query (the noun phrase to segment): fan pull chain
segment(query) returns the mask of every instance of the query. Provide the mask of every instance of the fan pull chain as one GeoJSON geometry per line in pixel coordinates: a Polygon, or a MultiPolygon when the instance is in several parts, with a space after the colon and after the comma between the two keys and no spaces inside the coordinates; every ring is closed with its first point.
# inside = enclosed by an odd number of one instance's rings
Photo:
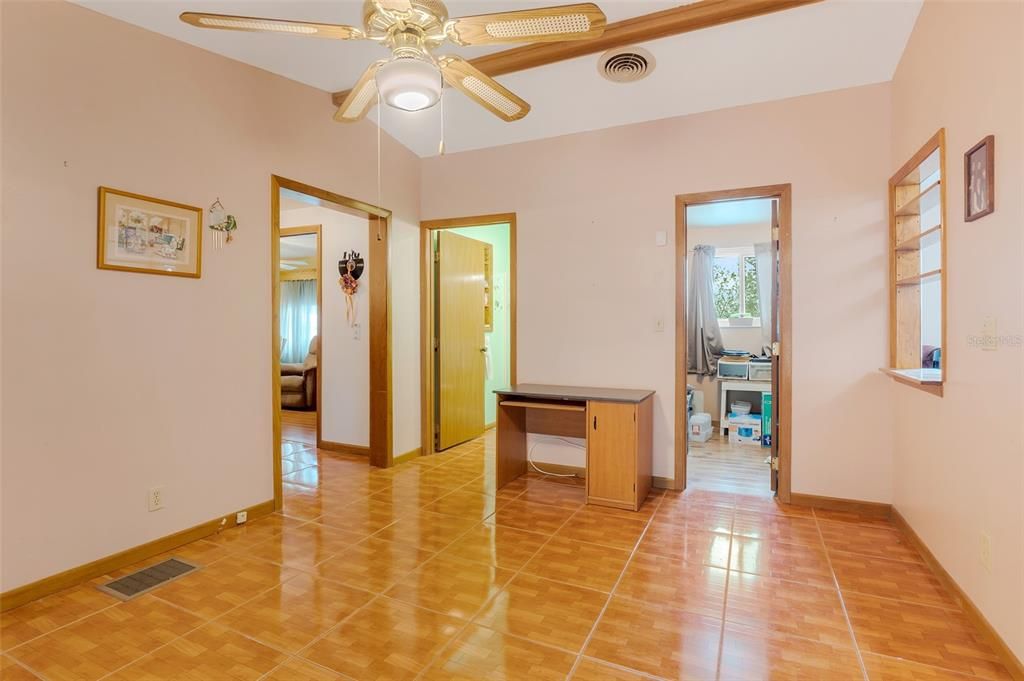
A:
{"type": "Polygon", "coordinates": [[[439,155],[443,156],[445,153],[445,124],[444,101],[443,81],[442,84],[441,94],[438,102],[440,109],[440,132],[439,155]]]}
{"type": "MultiPolygon", "coordinates": [[[[382,165],[381,139],[382,133],[382,105],[380,92],[378,88],[377,93],[377,110],[378,114],[377,127],[377,158],[378,162],[377,169],[377,207],[382,206],[382,173],[381,169],[382,165]]],[[[377,229],[377,242],[382,241],[382,235],[380,229],[381,219],[378,214],[376,221],[377,229]]]]}

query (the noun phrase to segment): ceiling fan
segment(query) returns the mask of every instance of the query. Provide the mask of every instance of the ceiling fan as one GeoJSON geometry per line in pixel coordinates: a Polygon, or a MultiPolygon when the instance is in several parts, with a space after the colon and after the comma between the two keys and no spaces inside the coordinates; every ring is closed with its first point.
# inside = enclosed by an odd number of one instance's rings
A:
{"type": "Polygon", "coordinates": [[[293,34],[342,40],[372,40],[391,49],[392,57],[372,62],[338,108],[334,118],[342,123],[361,120],[377,101],[377,93],[390,106],[407,111],[428,109],[439,101],[444,83],[454,87],[505,121],[516,121],[531,111],[528,103],[462,58],[454,55],[434,56],[433,51],[446,41],[459,45],[484,45],[506,43],[581,40],[599,37],[604,32],[606,17],[597,5],[588,3],[471,16],[449,19],[447,9],[441,0],[364,0],[363,29],[344,25],[191,12],[180,14],[181,21],[202,28],[293,34]]]}

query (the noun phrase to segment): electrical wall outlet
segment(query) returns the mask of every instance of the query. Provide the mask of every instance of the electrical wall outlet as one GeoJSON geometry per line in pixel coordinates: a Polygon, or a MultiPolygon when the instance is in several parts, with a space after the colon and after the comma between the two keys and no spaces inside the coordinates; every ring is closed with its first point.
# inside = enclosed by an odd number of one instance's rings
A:
{"type": "Polygon", "coordinates": [[[979,559],[982,566],[987,572],[991,572],[992,562],[992,554],[991,539],[989,535],[985,533],[982,533],[980,539],[980,548],[979,559]]]}
{"type": "Polygon", "coordinates": [[[159,510],[164,507],[164,500],[163,487],[152,487],[148,493],[148,510],[151,512],[159,510]]]}
{"type": "Polygon", "coordinates": [[[241,511],[236,514],[236,524],[241,525],[239,524],[244,524],[247,520],[247,511],[241,511]]]}

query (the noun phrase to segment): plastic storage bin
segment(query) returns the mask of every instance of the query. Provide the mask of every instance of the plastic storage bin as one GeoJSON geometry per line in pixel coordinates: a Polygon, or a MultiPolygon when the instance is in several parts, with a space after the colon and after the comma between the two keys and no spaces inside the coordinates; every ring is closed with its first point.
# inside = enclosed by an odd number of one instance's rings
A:
{"type": "Polygon", "coordinates": [[[729,443],[736,444],[761,446],[761,417],[758,415],[747,415],[729,414],[729,443]]]}
{"type": "Polygon", "coordinates": [[[735,401],[730,404],[731,413],[740,416],[749,415],[751,411],[751,403],[743,401],[735,401]]]}
{"type": "Polygon", "coordinates": [[[713,431],[710,413],[699,412],[692,415],[689,422],[689,440],[693,442],[705,442],[709,440],[713,431]]]}
{"type": "Polygon", "coordinates": [[[772,377],[772,365],[770,360],[750,360],[748,372],[749,380],[754,381],[771,381],[772,377]]]}
{"type": "Polygon", "coordinates": [[[733,357],[723,357],[718,362],[717,377],[724,379],[746,380],[748,377],[749,360],[745,357],[741,358],[733,357]]]}

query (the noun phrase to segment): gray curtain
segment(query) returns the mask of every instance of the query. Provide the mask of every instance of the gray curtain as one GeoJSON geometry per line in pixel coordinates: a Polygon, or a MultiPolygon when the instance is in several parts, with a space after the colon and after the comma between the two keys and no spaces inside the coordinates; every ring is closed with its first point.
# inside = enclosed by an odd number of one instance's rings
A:
{"type": "Polygon", "coordinates": [[[762,349],[770,348],[772,340],[772,331],[771,327],[772,315],[772,306],[774,302],[772,287],[774,267],[774,255],[771,243],[754,243],[758,288],[758,299],[761,322],[761,341],[762,349]]]}
{"type": "Polygon", "coordinates": [[[281,282],[280,329],[282,341],[281,363],[301,363],[305,360],[311,339],[316,333],[317,297],[317,280],[290,280],[281,282]]]}
{"type": "Polygon", "coordinates": [[[717,358],[722,355],[723,345],[722,337],[714,302],[713,281],[713,269],[715,250],[714,246],[698,245],[694,249],[691,261],[690,274],[687,292],[687,326],[686,330],[687,344],[688,373],[700,375],[712,375],[716,372],[717,358]]]}

